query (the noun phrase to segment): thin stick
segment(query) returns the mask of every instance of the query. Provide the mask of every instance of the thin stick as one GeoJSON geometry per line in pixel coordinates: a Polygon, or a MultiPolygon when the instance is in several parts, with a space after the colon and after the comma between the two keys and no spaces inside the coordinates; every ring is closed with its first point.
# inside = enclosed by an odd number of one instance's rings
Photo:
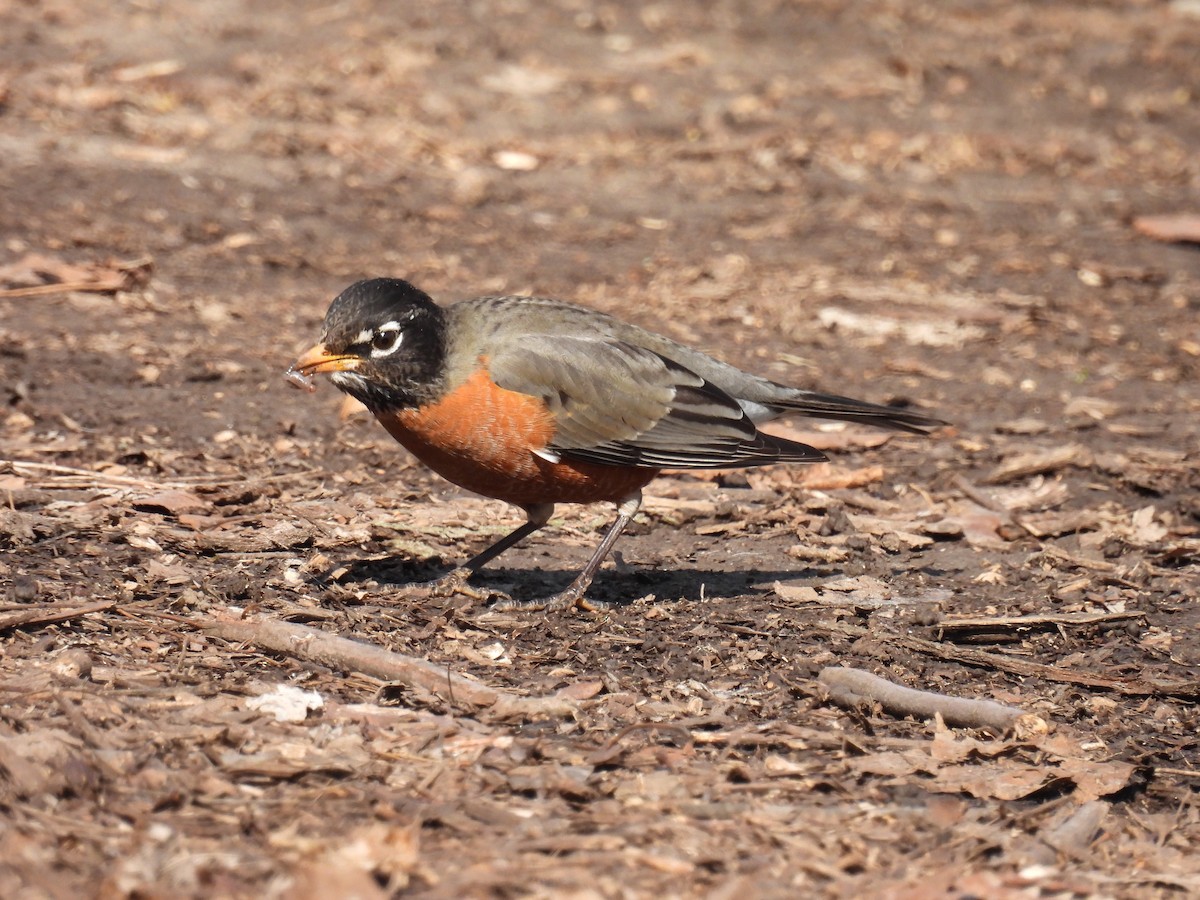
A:
{"type": "Polygon", "coordinates": [[[1087,612],[1003,617],[967,617],[943,620],[937,623],[935,630],[938,639],[949,639],[969,633],[1026,628],[1053,627],[1068,625],[1086,625],[1106,622],[1145,618],[1145,613],[1137,609],[1118,612],[1088,613],[1087,612]]]}
{"type": "Polygon", "coordinates": [[[827,689],[832,700],[840,706],[854,708],[865,702],[878,702],[887,712],[929,719],[939,715],[947,724],[984,729],[1000,735],[1018,731],[1030,736],[1047,731],[1045,722],[1036,716],[992,701],[953,697],[938,693],[907,688],[865,671],[851,668],[830,667],[822,670],[817,678],[827,689]]]}
{"type": "Polygon", "coordinates": [[[160,481],[113,474],[49,463],[11,459],[0,459],[0,467],[8,466],[15,474],[27,475],[33,472],[43,472],[66,479],[78,478],[84,483],[71,486],[76,487],[106,483],[125,486],[149,488],[177,488],[216,487],[234,484],[255,484],[261,482],[286,480],[310,475],[319,470],[314,469],[285,473],[278,473],[251,479],[236,475],[164,480],[160,481]],[[18,470],[32,470],[24,472],[18,470]]]}
{"type": "Polygon", "coordinates": [[[116,601],[104,601],[85,606],[64,609],[60,604],[41,606],[0,617],[0,632],[30,625],[43,625],[66,621],[89,613],[105,611],[116,607],[116,601]]]}
{"type": "Polygon", "coordinates": [[[1014,657],[951,644],[944,644],[912,637],[898,636],[888,637],[888,642],[919,653],[966,664],[1001,670],[1022,676],[1042,678],[1048,681],[1074,684],[1111,691],[1130,696],[1171,696],[1183,699],[1195,699],[1200,697],[1200,681],[1164,681],[1152,678],[1128,679],[1109,678],[1085,672],[1079,672],[1014,657]]]}
{"type": "Polygon", "coordinates": [[[208,634],[230,641],[246,643],[298,659],[346,671],[350,671],[428,691],[454,707],[474,713],[485,711],[499,718],[524,718],[572,715],[577,705],[565,699],[520,697],[467,678],[422,659],[397,653],[375,645],[351,640],[299,624],[264,618],[238,619],[223,618],[204,621],[189,620],[208,634]]]}
{"type": "Polygon", "coordinates": [[[0,298],[15,298],[50,295],[62,293],[75,292],[114,293],[122,289],[126,282],[115,284],[110,281],[82,281],[78,282],[62,282],[23,287],[0,289],[0,298]]]}
{"type": "MultiPolygon", "coordinates": [[[[947,643],[941,643],[904,635],[884,635],[872,634],[877,646],[864,642],[858,648],[863,652],[877,656],[886,654],[888,648],[898,647],[927,656],[1054,682],[1075,684],[1131,696],[1168,696],[1189,700],[1200,698],[1200,680],[1182,681],[1166,681],[1153,678],[1127,679],[1110,678],[1039,663],[1015,657],[947,643]]],[[[826,632],[854,639],[868,636],[866,630],[843,625],[823,627],[826,632]]]]}
{"type": "MultiPolygon", "coordinates": [[[[1114,572],[1117,568],[1116,564],[1101,560],[1095,560],[1073,555],[1051,544],[1046,544],[1040,550],[1040,554],[1055,560],[1065,562],[1080,568],[1108,573],[1114,572]]],[[[1128,584],[1122,580],[1122,584],[1128,584]]]]}
{"type": "Polygon", "coordinates": [[[1011,514],[1010,510],[1004,506],[995,498],[970,482],[962,474],[957,474],[952,477],[951,481],[966,497],[982,507],[1007,517],[1011,514]]]}
{"type": "Polygon", "coordinates": [[[11,459],[0,460],[0,465],[8,466],[18,474],[29,474],[18,470],[30,470],[34,472],[43,472],[60,476],[81,478],[92,484],[107,483],[126,486],[141,487],[195,486],[186,482],[172,481],[155,481],[54,464],[11,459]]]}

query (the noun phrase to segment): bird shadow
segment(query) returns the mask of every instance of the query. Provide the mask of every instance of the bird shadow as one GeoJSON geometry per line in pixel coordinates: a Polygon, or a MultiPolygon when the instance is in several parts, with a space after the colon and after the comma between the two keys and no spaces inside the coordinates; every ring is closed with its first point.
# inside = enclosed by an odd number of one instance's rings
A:
{"type": "MultiPolygon", "coordinates": [[[[600,570],[588,592],[590,598],[622,606],[651,594],[663,599],[698,601],[766,593],[774,582],[817,574],[811,568],[731,571],[690,567],[665,569],[623,566],[600,570]]],[[[385,587],[425,588],[432,581],[448,573],[451,567],[431,565],[394,557],[358,559],[338,566],[336,582],[343,585],[373,582],[385,587]]],[[[516,596],[542,596],[566,588],[578,573],[578,568],[514,568],[494,566],[481,569],[469,580],[474,589],[499,591],[516,596]]]]}

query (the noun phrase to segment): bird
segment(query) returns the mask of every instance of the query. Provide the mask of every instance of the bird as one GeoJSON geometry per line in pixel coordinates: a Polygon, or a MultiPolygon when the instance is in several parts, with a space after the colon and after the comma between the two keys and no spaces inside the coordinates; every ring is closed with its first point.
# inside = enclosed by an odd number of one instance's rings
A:
{"type": "Polygon", "coordinates": [[[946,423],[917,411],[786,386],[749,373],[698,350],[599,311],[544,297],[492,295],[441,305],[405,279],[380,277],[358,281],[341,292],[328,307],[320,340],[294,362],[285,375],[296,386],[315,391],[314,375],[326,375],[338,389],[361,402],[391,436],[434,472],[469,491],[508,502],[525,511],[525,522],[432,585],[447,591],[469,591],[467,580],[480,568],[548,523],[557,503],[615,503],[617,515],[581,571],[565,589],[544,599],[502,599],[496,606],[550,610],[598,607],[585,597],[597,571],[641,505],[643,488],[664,469],[734,469],[780,463],[817,463],[828,458],[814,447],[763,432],[758,426],[787,414],[857,422],[924,435],[946,423]]]}

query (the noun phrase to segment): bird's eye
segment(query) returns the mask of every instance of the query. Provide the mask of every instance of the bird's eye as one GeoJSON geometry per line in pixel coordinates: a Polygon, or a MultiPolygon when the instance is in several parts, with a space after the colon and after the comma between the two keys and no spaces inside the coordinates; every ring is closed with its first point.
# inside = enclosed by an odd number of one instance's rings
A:
{"type": "Polygon", "coordinates": [[[384,357],[394,352],[401,344],[403,333],[397,324],[389,323],[388,325],[382,326],[373,333],[370,339],[371,355],[374,358],[384,357]]]}

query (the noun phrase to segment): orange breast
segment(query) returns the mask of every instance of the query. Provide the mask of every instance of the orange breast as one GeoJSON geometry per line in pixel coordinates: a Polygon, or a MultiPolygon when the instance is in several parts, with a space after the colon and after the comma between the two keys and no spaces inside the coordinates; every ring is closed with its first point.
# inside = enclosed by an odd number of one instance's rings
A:
{"type": "Polygon", "coordinates": [[[586,503],[619,500],[651,481],[659,470],[567,462],[553,463],[534,454],[549,445],[555,433],[554,415],[537,398],[499,388],[482,368],[438,403],[377,416],[389,433],[419,459],[449,481],[475,492],[523,506],[560,502],[586,503]]]}

